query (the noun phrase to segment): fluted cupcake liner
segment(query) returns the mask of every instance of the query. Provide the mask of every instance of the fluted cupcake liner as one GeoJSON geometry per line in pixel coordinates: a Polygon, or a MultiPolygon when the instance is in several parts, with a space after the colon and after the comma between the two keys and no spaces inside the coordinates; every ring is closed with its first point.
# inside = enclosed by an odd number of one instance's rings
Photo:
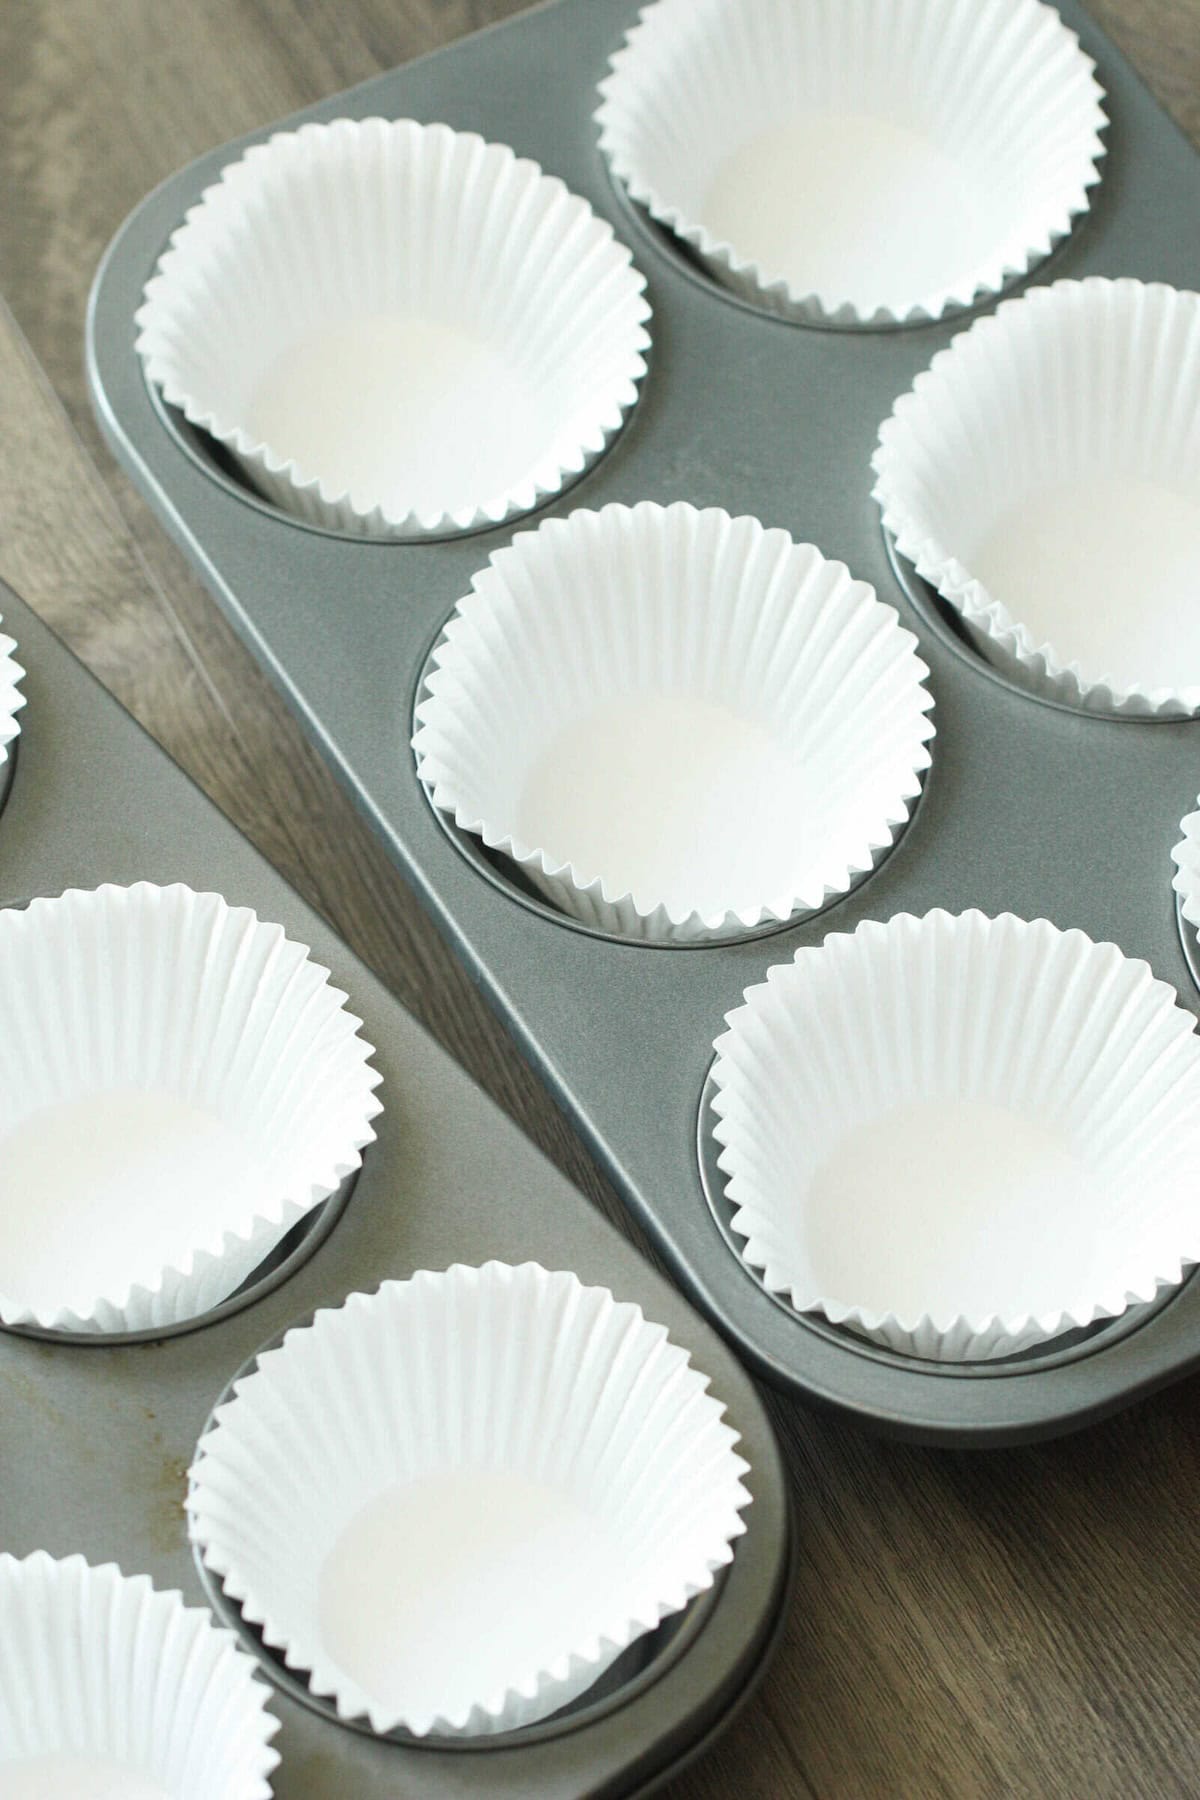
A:
{"type": "Polygon", "coordinates": [[[831,935],[752,987],[715,1046],[716,1135],[744,1256],[769,1290],[904,1354],[946,1360],[974,1360],[1012,1354],[1152,1299],[1200,1258],[1195,1172],[1200,1151],[1200,1037],[1172,989],[1115,947],[1037,920],[937,911],[831,935]]]}
{"type": "Polygon", "coordinates": [[[137,344],[149,379],[186,418],[231,450],[255,488],[310,523],[368,536],[418,537],[497,524],[555,494],[602,452],[635,400],[649,342],[644,281],[608,225],[580,198],[507,147],[441,125],[376,119],[309,124],[252,147],[207,190],[172,239],[144,293],[137,344]]]}
{"type": "Polygon", "coordinates": [[[17,715],[26,703],[25,697],[19,690],[19,684],[24,675],[24,670],[14,657],[17,646],[15,640],[0,632],[0,780],[3,780],[4,768],[10,754],[10,746],[19,734],[20,722],[17,715]]]}
{"type": "Polygon", "coordinates": [[[147,1575],[124,1576],[115,1565],[90,1566],[79,1554],[58,1561],[38,1550],[22,1560],[0,1552],[0,1792],[18,1797],[91,1795],[123,1800],[271,1800],[270,1773],[280,1759],[269,1743],[279,1724],[266,1708],[269,1691],[229,1631],[217,1628],[203,1609],[186,1607],[177,1591],[156,1591],[147,1575]]]}
{"type": "Polygon", "coordinates": [[[972,305],[1032,268],[1070,229],[1096,182],[1106,118],[1093,64],[1054,8],[1038,0],[659,0],[643,9],[600,87],[600,146],[631,197],[693,249],[717,280],[759,306],[800,321],[848,326],[920,322],[972,305]]]}
{"type": "MultiPolygon", "coordinates": [[[[1200,931],[1200,809],[1185,816],[1180,825],[1181,838],[1170,853],[1176,868],[1172,885],[1180,900],[1180,909],[1185,920],[1200,931]]],[[[1200,808],[1200,797],[1196,806],[1200,808]]]]}
{"type": "Polygon", "coordinates": [[[836,562],[747,516],[645,502],[551,520],[495,553],[449,621],[417,713],[415,756],[435,805],[518,864],[556,906],[591,925],[640,940],[690,942],[792,918],[849,889],[893,842],[920,790],[934,729],[925,667],[896,613],[836,562]]]}
{"type": "Polygon", "coordinates": [[[6,1027],[0,1040],[0,1318],[5,1324],[104,1333],[144,1330],[197,1318],[234,1292],[297,1222],[359,1167],[379,1106],[370,1048],[326,971],[281,929],[213,894],[143,883],[77,891],[0,912],[0,998],[6,1027]]]}
{"type": "Polygon", "coordinates": [[[188,1509],[192,1538],[242,1612],[347,1720],[365,1715],[376,1731],[475,1735],[506,1731],[548,1716],[594,1684],[627,1645],[711,1586],[743,1528],[745,1464],[705,1378],[639,1309],[566,1273],[494,1263],[385,1283],[374,1295],[356,1294],[262,1355],[202,1439],[191,1475],[188,1509]]]}
{"type": "Polygon", "coordinates": [[[935,357],[883,425],[874,459],[876,497],[897,548],[958,612],[980,653],[1031,691],[1084,710],[1116,716],[1176,716],[1200,714],[1200,614],[1194,601],[1200,580],[1200,295],[1157,284],[1092,277],[1031,290],[978,322],[935,357]]]}

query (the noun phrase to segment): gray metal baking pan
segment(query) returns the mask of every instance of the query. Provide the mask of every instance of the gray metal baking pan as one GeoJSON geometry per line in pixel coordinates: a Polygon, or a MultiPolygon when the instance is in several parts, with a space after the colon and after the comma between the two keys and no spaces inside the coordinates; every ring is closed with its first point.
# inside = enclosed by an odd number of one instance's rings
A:
{"type": "MultiPolygon", "coordinates": [[[[1200,784],[1200,723],[1108,722],[1020,694],[964,646],[930,594],[892,563],[871,495],[870,452],[894,399],[964,321],[883,332],[820,331],[767,317],[719,290],[616,189],[596,148],[595,86],[636,12],[636,0],[561,0],[319,104],[296,119],[378,114],[442,121],[508,142],[563,178],[614,223],[649,280],[652,366],[633,419],[602,459],[549,510],[674,498],[750,512],[843,560],[918,631],[936,699],[933,765],[919,811],[894,853],[852,896],[803,925],[733,944],[676,951],[609,941],[572,927],[510,886],[442,828],[417,781],[407,743],[420,671],[446,617],[507,530],[418,545],[355,542],[287,521],[240,486],[151,397],[133,347],[140,292],[174,226],[246,140],[217,149],[167,181],[135,211],[111,245],[93,288],[86,344],[94,405],[113,448],[307,726],[684,1287],[749,1361],[773,1382],[900,1435],[951,1443],[994,1443],[1047,1437],[1090,1421],[1200,1364],[1200,1286],[1193,1280],[1155,1307],[1015,1362],[970,1369],[905,1361],[793,1313],[765,1292],[731,1247],[719,1179],[712,1181],[703,1098],[713,1039],[746,988],[797,947],[870,916],[971,906],[1052,920],[1116,942],[1197,1003],[1172,907],[1170,850],[1200,784]]],[[[1193,288],[1200,283],[1200,162],[1077,0],[1061,0],[1060,10],[1098,64],[1111,118],[1103,177],[1091,213],[1032,278],[1127,274],[1193,288]]]]}
{"type": "Polygon", "coordinates": [[[188,1333],[149,1343],[53,1342],[0,1331],[0,1548],[20,1556],[37,1548],[117,1563],[201,1604],[207,1589],[188,1549],[183,1508],[187,1469],[214,1402],[255,1351],[316,1309],[415,1269],[497,1258],[570,1268],[638,1303],[694,1353],[744,1440],[753,1498],[733,1564],[714,1592],[629,1653],[616,1675],[553,1722],[470,1748],[385,1742],[329,1719],[301,1681],[258,1643],[211,1580],[206,1595],[249,1644],[273,1682],[282,1764],[272,1780],[279,1800],[380,1799],[386,1796],[564,1800],[648,1792],[714,1735],[751,1690],[784,1617],[789,1555],[788,1497],[780,1458],[759,1398],[733,1355],[679,1294],[547,1163],[17,598],[0,587],[0,611],[27,672],[18,764],[0,823],[0,901],[9,904],[76,885],[180,880],[251,906],[309,946],[351,997],[384,1077],[378,1135],[340,1215],[288,1277],[188,1333]]]}

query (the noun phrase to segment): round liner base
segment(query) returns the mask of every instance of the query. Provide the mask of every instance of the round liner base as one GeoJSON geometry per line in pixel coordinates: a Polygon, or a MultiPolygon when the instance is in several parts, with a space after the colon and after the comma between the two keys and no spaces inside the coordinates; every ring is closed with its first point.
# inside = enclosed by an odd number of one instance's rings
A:
{"type": "Polygon", "coordinates": [[[161,1342],[218,1324],[270,1294],[297,1273],[326,1241],[346,1209],[362,1168],[354,1170],[334,1193],[299,1219],[239,1288],[213,1309],[176,1323],[134,1332],[82,1332],[50,1329],[32,1325],[0,1324],[0,1331],[45,1342],[100,1348],[161,1342]]]}
{"type": "MultiPolygon", "coordinates": [[[[785,311],[765,300],[754,298],[718,280],[695,249],[640,205],[615,175],[606,157],[601,160],[610,193],[628,225],[620,232],[624,240],[634,233],[706,294],[754,316],[774,321],[784,328],[850,337],[902,335],[930,327],[929,319],[847,318],[785,311]]],[[[956,329],[964,329],[1004,299],[1011,297],[1029,283],[1032,271],[1010,274],[995,292],[977,296],[971,303],[945,315],[956,329]]],[[[1035,265],[1038,285],[1056,278],[1060,267],[1067,263],[1073,240],[1073,232],[1055,244],[1035,265]]]]}
{"type": "Polygon", "coordinates": [[[745,1262],[742,1240],[731,1224],[735,1209],[727,1197],[725,1175],[717,1162],[723,1148],[713,1133],[718,1117],[712,1104],[718,1091],[714,1078],[715,1056],[708,1069],[700,1095],[696,1134],[698,1174],[704,1197],[719,1233],[745,1275],[798,1326],[850,1352],[886,1366],[940,1378],[975,1380],[1035,1373],[1083,1358],[1130,1336],[1200,1278],[1200,1267],[1192,1271],[1183,1282],[1160,1293],[1151,1301],[1130,1306],[1116,1318],[1102,1319],[1010,1355],[975,1361],[953,1362],[907,1355],[889,1348],[817,1314],[798,1311],[785,1294],[766,1288],[760,1273],[745,1262]]]}
{"type": "MultiPolygon", "coordinates": [[[[189,421],[180,410],[166,402],[159,391],[147,379],[146,384],[150,401],[166,432],[199,471],[231,497],[289,528],[362,546],[409,544],[432,544],[510,532],[515,523],[536,522],[543,512],[571,492],[608,454],[611,442],[579,473],[565,481],[560,491],[505,525],[486,521],[452,530],[417,531],[381,536],[368,536],[309,520],[285,510],[255,488],[233,455],[220,442],[189,421]]],[[[631,419],[637,407],[636,399],[626,418],[631,419]]]]}
{"type": "MultiPolygon", "coordinates": [[[[313,1693],[303,1672],[289,1667],[281,1651],[266,1643],[260,1628],[245,1619],[240,1604],[226,1593],[220,1578],[206,1565],[200,1544],[192,1544],[193,1559],[207,1602],[221,1623],[235,1631],[242,1646],[255,1657],[264,1676],[284,1694],[335,1725],[375,1740],[415,1749],[477,1753],[536,1744],[598,1722],[638,1698],[690,1650],[717,1608],[729,1571],[719,1570],[710,1588],[694,1597],[684,1609],[665,1618],[656,1629],[635,1639],[592,1686],[556,1714],[516,1730],[475,1735],[417,1735],[399,1727],[387,1733],[376,1733],[366,1717],[348,1719],[339,1714],[333,1697],[313,1693]]],[[[280,1346],[290,1331],[311,1323],[311,1314],[260,1346],[233,1375],[214,1404],[201,1433],[201,1439],[213,1428],[217,1412],[234,1398],[237,1385],[256,1370],[259,1356],[280,1346]]]]}

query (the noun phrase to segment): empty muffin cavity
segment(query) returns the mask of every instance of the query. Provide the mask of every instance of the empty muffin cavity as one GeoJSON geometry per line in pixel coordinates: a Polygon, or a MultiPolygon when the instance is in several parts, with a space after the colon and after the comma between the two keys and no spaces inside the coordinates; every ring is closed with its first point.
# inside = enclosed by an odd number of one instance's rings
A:
{"type": "Polygon", "coordinates": [[[168,403],[227,450],[256,490],[309,523],[359,535],[416,538],[493,525],[552,496],[600,454],[634,402],[648,344],[644,282],[607,223],[539,166],[473,134],[407,120],[343,119],[276,135],[226,168],[175,233],[144,293],[137,344],[148,375],[168,403]]]}
{"type": "Polygon", "coordinates": [[[1011,1355],[1123,1312],[1181,1281],[1200,1249],[1190,1210],[1191,1166],[1200,1144],[1200,1044],[1193,1019],[1142,962],[1047,922],[937,912],[861,925],[774,968],[729,1017],[713,1069],[719,1162],[743,1255],[770,1291],[903,1354],[966,1362],[1011,1355]]]}
{"type": "Polygon", "coordinates": [[[600,144],[630,195],[695,251],[716,279],[756,304],[801,321],[847,325],[921,321],[972,304],[1030,268],[1069,230],[1097,179],[1105,112],[1093,65],[1054,9],[1038,0],[659,0],[644,9],[601,85],[600,144]]]}
{"type": "Polygon", "coordinates": [[[0,912],[0,988],[8,1023],[0,1065],[0,1318],[6,1324],[70,1333],[119,1334],[178,1326],[214,1310],[271,1257],[291,1231],[358,1169],[379,1107],[371,1052],[327,973],[277,927],[211,893],[142,884],[68,893],[0,912]]]}
{"type": "Polygon", "coordinates": [[[147,1575],[124,1576],[114,1564],[91,1566],[78,1554],[57,1561],[40,1549],[22,1560],[0,1553],[0,1639],[4,1647],[4,1679],[0,1686],[0,1790],[8,1800],[72,1800],[215,1800],[271,1800],[270,1774],[280,1760],[270,1743],[279,1723],[267,1708],[268,1690],[228,1630],[216,1628],[205,1609],[185,1606],[179,1592],[155,1590],[147,1575]]]}
{"type": "Polygon", "coordinates": [[[884,423],[874,459],[876,496],[897,548],[958,612],[969,636],[984,656],[1030,690],[1082,709],[1118,716],[1184,716],[1200,710],[1200,408],[1200,296],[1160,285],[1092,278],[1032,290],[977,323],[936,356],[884,423]]]}
{"type": "Polygon", "coordinates": [[[416,758],[435,805],[517,866],[553,904],[592,927],[649,942],[697,942],[811,912],[867,874],[903,828],[929,762],[932,701],[914,639],[866,584],[785,533],[714,509],[644,503],[551,520],[494,555],[448,623],[417,708],[416,758]]]}
{"type": "Polygon", "coordinates": [[[475,1736],[515,1730],[547,1717],[590,1689],[627,1647],[711,1587],[743,1529],[746,1466],[705,1378],[640,1310],[563,1272],[493,1263],[419,1274],[324,1313],[260,1356],[201,1442],[188,1502],[192,1534],[225,1593],[348,1722],[364,1717],[376,1732],[475,1736]],[[276,1470],[286,1464],[297,1478],[281,1485],[276,1470]]]}

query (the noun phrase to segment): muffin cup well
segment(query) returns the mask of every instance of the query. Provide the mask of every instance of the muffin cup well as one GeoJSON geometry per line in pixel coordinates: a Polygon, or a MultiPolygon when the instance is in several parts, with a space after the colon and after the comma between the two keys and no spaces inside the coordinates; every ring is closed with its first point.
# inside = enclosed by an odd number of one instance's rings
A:
{"type": "Polygon", "coordinates": [[[871,870],[905,824],[930,758],[932,700],[914,638],[867,584],[784,532],[717,510],[643,502],[549,520],[493,555],[448,623],[417,712],[414,754],[435,806],[517,864],[556,906],[593,927],[648,942],[698,942],[815,910],[871,870]]]}
{"type": "Polygon", "coordinates": [[[416,538],[493,526],[555,494],[602,452],[636,398],[649,341],[643,279],[608,225],[560,182],[508,148],[441,125],[374,119],[309,124],[253,146],[208,189],[174,235],[144,293],[137,344],[148,377],[167,401],[234,455],[252,485],[281,507],[312,524],[365,536],[416,538]]]}
{"type": "Polygon", "coordinates": [[[935,357],[883,425],[874,458],[875,494],[896,547],[957,611],[979,652],[1029,690],[1077,708],[1114,716],[1191,716],[1200,709],[1200,418],[1200,295],[1157,284],[1092,277],[1032,290],[976,323],[935,357]]]}
{"type": "Polygon", "coordinates": [[[1116,948],[1046,922],[937,912],[860,925],[773,968],[728,1020],[713,1069],[722,1168],[746,1262],[794,1305],[912,1356],[959,1361],[1009,1355],[1152,1299],[1200,1258],[1193,1174],[1200,1149],[1200,1037],[1172,989],[1116,948]]]}
{"type": "Polygon", "coordinates": [[[0,913],[0,990],[7,1024],[0,1053],[0,1318],[7,1325],[96,1334],[138,1332],[202,1316],[234,1292],[296,1223],[358,1168],[379,1107],[370,1048],[327,973],[281,930],[214,894],[143,884],[66,893],[0,913]]]}
{"type": "Polygon", "coordinates": [[[1072,227],[1097,179],[1105,114],[1093,64],[1053,7],[1036,0],[661,0],[644,8],[600,86],[600,146],[630,196],[693,250],[716,279],[756,305],[799,321],[847,326],[921,322],[977,303],[1032,268],[1072,227]]]}
{"type": "Polygon", "coordinates": [[[641,1310],[563,1273],[491,1263],[386,1283],[372,1296],[356,1294],[262,1355],[200,1443],[188,1495],[189,1528],[206,1564],[243,1613],[348,1721],[365,1715],[374,1730],[474,1736],[509,1731],[552,1714],[594,1684],[627,1645],[711,1586],[743,1528],[745,1464],[706,1380],[641,1310]]]}
{"type": "Polygon", "coordinates": [[[270,1774],[280,1759],[269,1743],[279,1724],[265,1706],[269,1691],[228,1630],[217,1628],[204,1609],[185,1606],[179,1593],[157,1591],[146,1574],[127,1577],[114,1565],[91,1566],[78,1554],[59,1561],[38,1550],[22,1560],[0,1552],[0,1791],[31,1795],[100,1794],[147,1800],[271,1800],[270,1774]]]}

